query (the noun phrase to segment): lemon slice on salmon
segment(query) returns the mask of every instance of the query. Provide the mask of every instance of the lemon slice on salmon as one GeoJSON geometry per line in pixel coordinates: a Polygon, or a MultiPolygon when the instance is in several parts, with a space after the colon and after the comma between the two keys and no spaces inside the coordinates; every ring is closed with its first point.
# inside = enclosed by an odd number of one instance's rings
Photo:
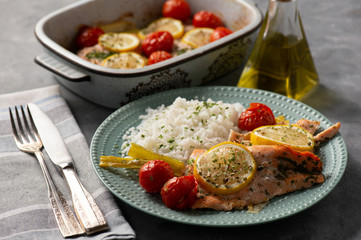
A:
{"type": "Polygon", "coordinates": [[[210,37],[211,35],[214,31],[214,29],[210,28],[194,28],[186,33],[183,37],[181,41],[191,46],[191,47],[196,48],[203,46],[209,43],[210,43],[210,37]]]}
{"type": "Polygon", "coordinates": [[[112,33],[106,33],[99,36],[98,41],[101,46],[110,51],[115,52],[124,52],[131,51],[135,49],[139,46],[140,42],[139,38],[136,35],[128,33],[114,33],[110,32],[112,33]]]}
{"type": "Polygon", "coordinates": [[[239,191],[243,188],[247,186],[252,179],[256,171],[256,163],[249,150],[245,147],[239,144],[232,142],[223,142],[211,148],[205,153],[197,158],[194,163],[193,168],[194,175],[198,181],[199,184],[206,190],[215,194],[231,194],[239,191]]]}
{"type": "Polygon", "coordinates": [[[142,29],[138,32],[138,36],[142,39],[145,39],[146,36],[151,33],[159,31],[168,31],[173,37],[174,38],[181,38],[184,32],[184,28],[183,23],[179,20],[178,20],[171,18],[161,18],[154,21],[148,25],[148,27],[142,29]]]}
{"type": "Polygon", "coordinates": [[[123,52],[125,53],[120,53],[112,55],[108,57],[102,61],[102,66],[110,68],[123,69],[135,69],[144,67],[146,64],[146,59],[139,54],[134,52],[123,52]]]}
{"type": "Polygon", "coordinates": [[[252,145],[284,145],[298,151],[309,151],[313,149],[314,145],[314,139],[313,135],[304,129],[296,125],[270,125],[268,126],[264,126],[254,129],[251,133],[250,138],[252,145]]]}

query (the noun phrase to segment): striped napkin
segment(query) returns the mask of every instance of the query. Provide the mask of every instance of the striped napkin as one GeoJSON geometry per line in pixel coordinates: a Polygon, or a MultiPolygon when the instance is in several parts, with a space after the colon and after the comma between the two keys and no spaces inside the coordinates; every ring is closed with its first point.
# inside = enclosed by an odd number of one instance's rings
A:
{"type": "MultiPolygon", "coordinates": [[[[41,169],[34,155],[27,154],[19,150],[15,144],[9,118],[8,107],[32,102],[38,105],[54,121],[64,138],[69,150],[73,157],[78,174],[82,183],[95,199],[106,218],[110,228],[108,231],[89,236],[76,237],[71,239],[134,239],[136,234],[124,218],[112,195],[99,180],[91,164],[89,157],[89,148],[69,108],[60,94],[58,85],[24,92],[0,95],[0,239],[63,239],[59,230],[47,196],[47,189],[41,169]]],[[[70,193],[65,181],[60,175],[44,151],[43,151],[46,163],[56,185],[70,205],[72,205],[70,193]]]]}

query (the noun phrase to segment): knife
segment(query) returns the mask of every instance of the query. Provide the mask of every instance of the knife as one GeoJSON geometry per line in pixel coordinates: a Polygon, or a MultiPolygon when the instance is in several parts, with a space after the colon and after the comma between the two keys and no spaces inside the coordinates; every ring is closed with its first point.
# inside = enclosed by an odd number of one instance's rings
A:
{"type": "Polygon", "coordinates": [[[75,170],[72,158],[59,131],[53,122],[46,113],[41,110],[38,106],[29,102],[28,106],[33,117],[33,119],[45,149],[48,155],[54,164],[59,167],[63,175],[66,180],[71,193],[73,204],[76,214],[83,228],[87,234],[92,234],[96,232],[102,231],[108,228],[105,218],[91,195],[82,184],[75,170]]]}

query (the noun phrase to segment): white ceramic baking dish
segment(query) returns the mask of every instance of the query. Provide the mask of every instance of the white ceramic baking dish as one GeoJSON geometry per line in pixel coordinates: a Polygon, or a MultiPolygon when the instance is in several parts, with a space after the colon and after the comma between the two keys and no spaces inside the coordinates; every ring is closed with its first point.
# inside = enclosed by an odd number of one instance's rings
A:
{"type": "Polygon", "coordinates": [[[37,63],[54,73],[58,81],[70,90],[91,101],[107,107],[116,108],[126,103],[146,95],[170,89],[197,86],[211,81],[244,64],[256,37],[257,32],[262,20],[262,15],[257,6],[245,0],[188,0],[193,14],[201,10],[212,11],[220,17],[228,28],[234,31],[234,33],[209,44],[160,63],[133,70],[125,70],[105,68],[89,62],[77,56],[72,50],[74,46],[74,40],[80,25],[86,25],[97,26],[121,20],[130,22],[139,28],[145,27],[152,21],[160,17],[164,0],[88,0],[78,2],[51,13],[40,20],[35,27],[35,34],[39,42],[44,46],[45,52],[34,58],[37,63]]]}

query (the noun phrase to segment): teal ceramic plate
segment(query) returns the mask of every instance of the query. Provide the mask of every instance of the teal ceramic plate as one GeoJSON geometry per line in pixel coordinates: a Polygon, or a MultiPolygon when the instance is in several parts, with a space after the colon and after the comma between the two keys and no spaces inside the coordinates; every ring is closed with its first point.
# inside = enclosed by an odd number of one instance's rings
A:
{"type": "Polygon", "coordinates": [[[122,107],[109,116],[98,128],[91,143],[91,159],[95,170],[101,180],[114,195],[131,206],[158,217],[182,223],[207,226],[237,226],[257,224],[272,221],[292,215],[308,208],[324,198],[337,184],[343,175],[347,161],[347,151],[343,138],[339,134],[326,144],[321,147],[318,153],[324,164],[324,174],[327,178],[324,184],[305,190],[296,192],[272,199],[268,205],[257,214],[251,214],[243,210],[224,212],[209,210],[195,210],[177,211],[169,209],[163,204],[160,195],[147,193],[140,187],[136,173],[132,170],[111,168],[105,169],[99,167],[99,156],[104,155],[118,155],[119,148],[122,144],[122,137],[129,128],[137,126],[140,122],[138,116],[144,114],[147,107],[156,108],[162,104],[169,105],[179,96],[189,99],[205,100],[209,98],[216,101],[220,100],[231,103],[240,102],[246,107],[252,102],[263,102],[273,109],[275,116],[283,115],[293,123],[301,118],[321,121],[321,128],[324,129],[332,125],[328,119],[317,111],[302,103],[271,92],[233,87],[198,87],[192,88],[180,89],[158,93],[130,103],[122,107]]]}

